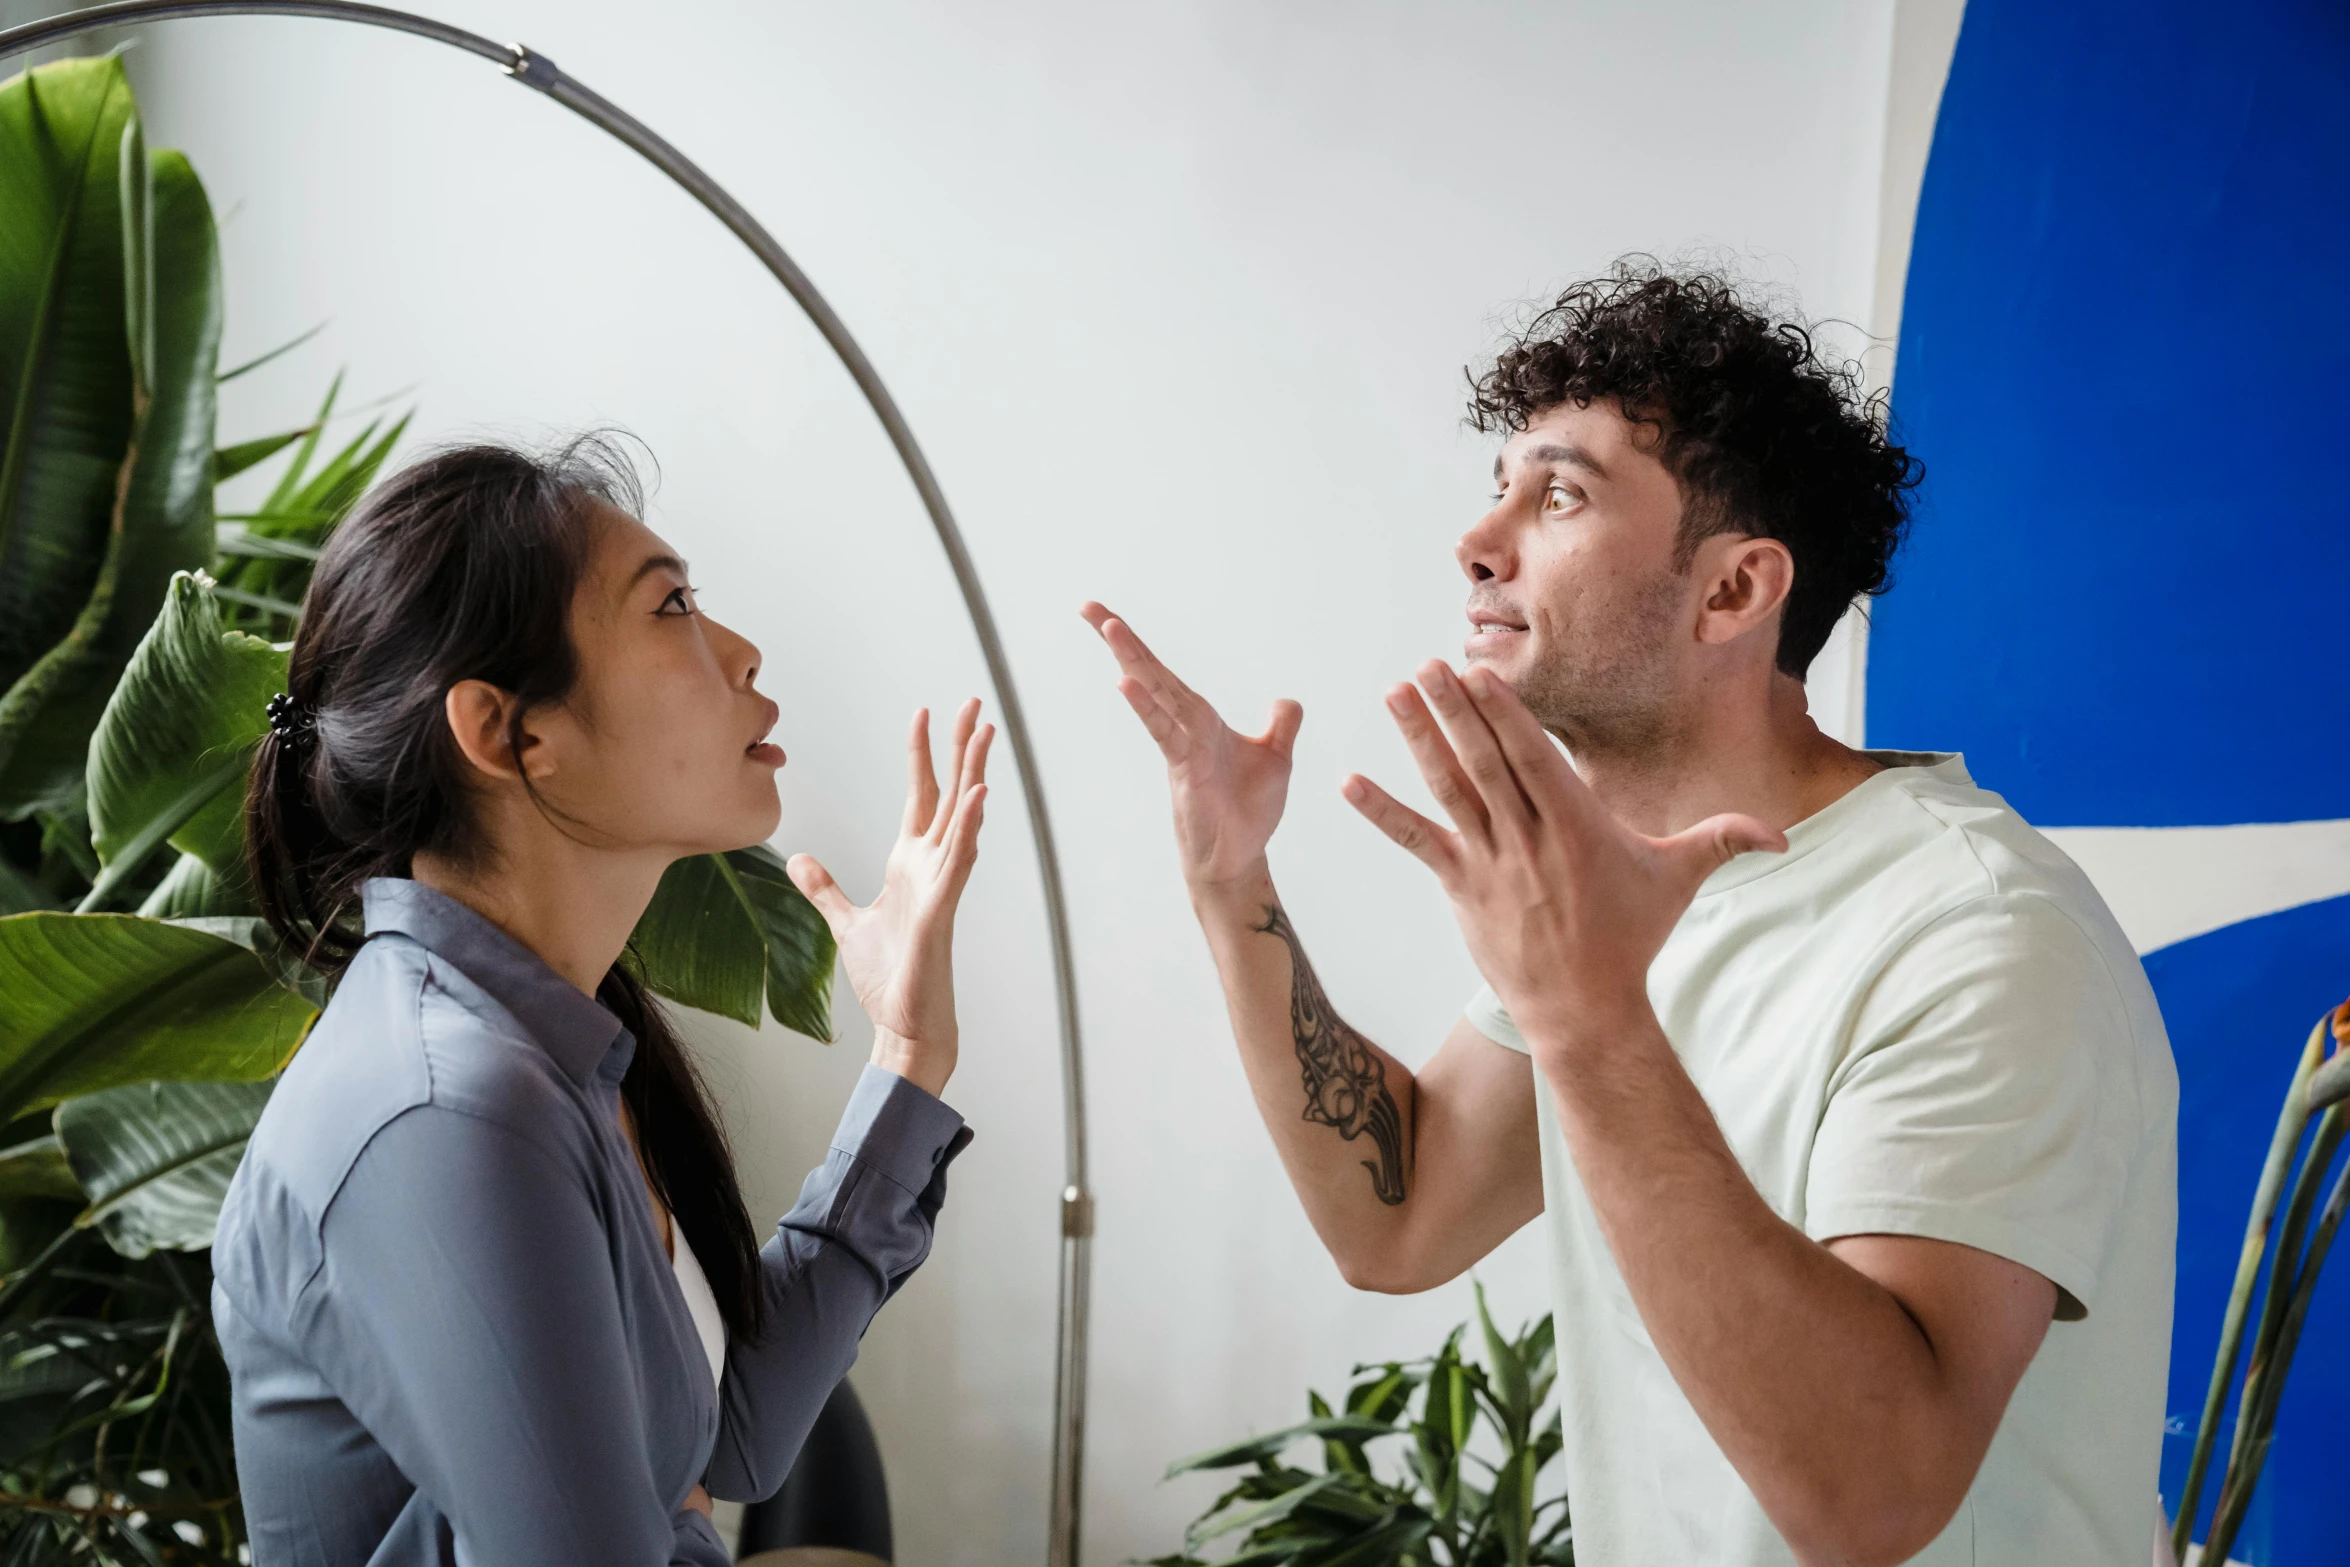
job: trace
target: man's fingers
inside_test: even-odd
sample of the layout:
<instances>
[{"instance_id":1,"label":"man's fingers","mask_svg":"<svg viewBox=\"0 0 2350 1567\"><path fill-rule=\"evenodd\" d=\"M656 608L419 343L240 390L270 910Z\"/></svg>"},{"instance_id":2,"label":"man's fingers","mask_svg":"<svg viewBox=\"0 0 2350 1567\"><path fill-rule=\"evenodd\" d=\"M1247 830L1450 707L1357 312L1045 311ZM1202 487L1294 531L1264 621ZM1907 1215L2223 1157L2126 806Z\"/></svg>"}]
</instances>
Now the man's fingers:
<instances>
[{"instance_id":1,"label":"man's fingers","mask_svg":"<svg viewBox=\"0 0 2350 1567\"><path fill-rule=\"evenodd\" d=\"M1748 816L1728 813L1714 816L1668 838L1652 841L1656 849L1681 875L1693 896L1697 886L1718 867L1745 852L1784 852L1788 845L1785 835Z\"/></svg>"},{"instance_id":2,"label":"man's fingers","mask_svg":"<svg viewBox=\"0 0 2350 1567\"><path fill-rule=\"evenodd\" d=\"M1582 806L1597 807L1597 802L1539 723L1506 681L1488 667L1474 666L1458 678L1461 691L1487 725L1517 782L1529 799L1547 805L1571 796Z\"/></svg>"},{"instance_id":3,"label":"man's fingers","mask_svg":"<svg viewBox=\"0 0 2350 1567\"><path fill-rule=\"evenodd\" d=\"M1088 603L1082 612L1117 659L1123 673L1145 685L1174 715L1186 701L1197 701L1196 696L1154 655L1129 626L1098 603Z\"/></svg>"},{"instance_id":4,"label":"man's fingers","mask_svg":"<svg viewBox=\"0 0 2350 1567\"><path fill-rule=\"evenodd\" d=\"M1387 705L1434 797L1460 830L1482 841L1490 835L1490 821L1482 801L1416 687L1400 683L1387 694Z\"/></svg>"},{"instance_id":5,"label":"man's fingers","mask_svg":"<svg viewBox=\"0 0 2350 1567\"><path fill-rule=\"evenodd\" d=\"M1302 725L1303 711L1301 705L1293 700L1283 699L1275 702L1270 715L1267 729L1258 739L1285 762L1291 759L1295 742Z\"/></svg>"},{"instance_id":6,"label":"man's fingers","mask_svg":"<svg viewBox=\"0 0 2350 1567\"><path fill-rule=\"evenodd\" d=\"M1458 677L1442 660L1430 660L1419 672L1418 681L1450 741L1450 747L1477 794L1495 830L1520 827L1532 821L1532 805L1511 768L1489 723L1469 698Z\"/></svg>"},{"instance_id":7,"label":"man's fingers","mask_svg":"<svg viewBox=\"0 0 2350 1567\"><path fill-rule=\"evenodd\" d=\"M1157 699L1141 682L1130 677L1121 677L1117 689L1140 718L1168 761L1175 761L1186 748L1184 732Z\"/></svg>"},{"instance_id":8,"label":"man's fingers","mask_svg":"<svg viewBox=\"0 0 2350 1567\"><path fill-rule=\"evenodd\" d=\"M917 835L925 829L936 810L939 789L934 772L928 734L929 710L925 707L916 711L908 734L908 787L906 807L901 831L903 835Z\"/></svg>"},{"instance_id":9,"label":"man's fingers","mask_svg":"<svg viewBox=\"0 0 2350 1567\"><path fill-rule=\"evenodd\" d=\"M842 935L846 924L857 909L827 870L811 856L803 853L794 856L787 862L786 871L793 883L825 919L837 939Z\"/></svg>"},{"instance_id":10,"label":"man's fingers","mask_svg":"<svg viewBox=\"0 0 2350 1567\"><path fill-rule=\"evenodd\" d=\"M1448 887L1461 854L1457 836L1396 800L1377 785L1357 774L1342 781L1341 794L1362 814L1391 839L1431 869Z\"/></svg>"}]
</instances>

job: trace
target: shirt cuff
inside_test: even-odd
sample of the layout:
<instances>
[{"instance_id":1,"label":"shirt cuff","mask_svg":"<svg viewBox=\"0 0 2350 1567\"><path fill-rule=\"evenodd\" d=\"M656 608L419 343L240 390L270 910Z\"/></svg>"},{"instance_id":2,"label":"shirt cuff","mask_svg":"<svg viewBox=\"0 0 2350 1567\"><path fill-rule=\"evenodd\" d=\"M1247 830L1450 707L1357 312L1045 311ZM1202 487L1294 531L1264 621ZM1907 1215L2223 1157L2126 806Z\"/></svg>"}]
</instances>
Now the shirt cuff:
<instances>
[{"instance_id":1,"label":"shirt cuff","mask_svg":"<svg viewBox=\"0 0 2350 1567\"><path fill-rule=\"evenodd\" d=\"M939 1099L903 1077L871 1064L865 1067L845 1109L831 1145L832 1149L882 1173L910 1193L924 1195L939 1185L939 1176L974 1136L960 1115Z\"/></svg>"}]
</instances>

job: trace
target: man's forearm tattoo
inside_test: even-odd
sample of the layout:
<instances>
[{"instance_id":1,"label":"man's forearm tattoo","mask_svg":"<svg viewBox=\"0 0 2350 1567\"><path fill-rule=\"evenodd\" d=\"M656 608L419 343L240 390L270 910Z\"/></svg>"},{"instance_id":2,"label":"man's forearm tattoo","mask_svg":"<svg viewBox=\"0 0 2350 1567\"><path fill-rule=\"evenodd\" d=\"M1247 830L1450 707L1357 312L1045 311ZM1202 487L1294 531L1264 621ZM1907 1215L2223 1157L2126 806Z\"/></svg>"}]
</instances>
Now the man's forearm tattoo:
<instances>
[{"instance_id":1,"label":"man's forearm tattoo","mask_svg":"<svg viewBox=\"0 0 2350 1567\"><path fill-rule=\"evenodd\" d=\"M1292 1034L1307 1097L1303 1120L1335 1127L1346 1141L1369 1134L1380 1157L1361 1162L1371 1174L1375 1195L1383 1204L1396 1205L1406 1200L1402 1129L1398 1107L1384 1080L1384 1064L1362 1035L1337 1016L1282 908L1268 903L1263 924L1251 928L1279 938L1289 950L1293 976L1291 1007Z\"/></svg>"}]
</instances>

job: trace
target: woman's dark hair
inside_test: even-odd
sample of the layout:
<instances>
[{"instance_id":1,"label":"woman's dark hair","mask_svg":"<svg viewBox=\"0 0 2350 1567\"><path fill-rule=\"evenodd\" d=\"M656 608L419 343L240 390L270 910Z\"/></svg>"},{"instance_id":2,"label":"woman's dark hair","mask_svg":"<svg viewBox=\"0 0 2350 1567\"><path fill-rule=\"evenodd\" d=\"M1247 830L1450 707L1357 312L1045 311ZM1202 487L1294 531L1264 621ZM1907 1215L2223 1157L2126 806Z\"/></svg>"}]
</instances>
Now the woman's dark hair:
<instances>
[{"instance_id":1,"label":"woman's dark hair","mask_svg":"<svg viewBox=\"0 0 2350 1567\"><path fill-rule=\"evenodd\" d=\"M489 444L435 451L383 481L333 534L314 570L291 652L287 691L308 725L263 738L245 802L249 861L255 903L270 927L332 977L346 967L365 939L357 924L360 885L371 876L407 876L419 852L477 864L488 851L468 805L464 763L445 716L445 694L459 681L478 678L520 699L506 740L519 758L523 712L565 699L579 674L569 615L594 542L597 503L640 514L642 491L627 458L611 439L590 434L541 455ZM755 1338L764 1312L755 1232L739 1194L729 1148L699 1077L662 1008L625 961L606 974L597 997L635 1037L635 1052L622 1084L650 1182L702 1264L732 1333Z\"/></svg>"},{"instance_id":2,"label":"woman's dark hair","mask_svg":"<svg viewBox=\"0 0 2350 1567\"><path fill-rule=\"evenodd\" d=\"M1923 466L1889 438L1886 399L1862 394L1858 365L1823 361L1809 329L1746 305L1725 275L1703 270L1671 271L1650 257L1620 259L1604 277L1573 284L1533 319L1481 374L1472 369L1469 423L1483 433L1516 432L1558 404L1613 401L1628 418L1660 429L1659 455L1685 496L1678 562L1684 570L1705 537L1733 531L1782 541L1795 561L1794 582L1784 611L1776 663L1800 680L1851 602L1889 586L1889 564L1907 525Z\"/></svg>"}]
</instances>

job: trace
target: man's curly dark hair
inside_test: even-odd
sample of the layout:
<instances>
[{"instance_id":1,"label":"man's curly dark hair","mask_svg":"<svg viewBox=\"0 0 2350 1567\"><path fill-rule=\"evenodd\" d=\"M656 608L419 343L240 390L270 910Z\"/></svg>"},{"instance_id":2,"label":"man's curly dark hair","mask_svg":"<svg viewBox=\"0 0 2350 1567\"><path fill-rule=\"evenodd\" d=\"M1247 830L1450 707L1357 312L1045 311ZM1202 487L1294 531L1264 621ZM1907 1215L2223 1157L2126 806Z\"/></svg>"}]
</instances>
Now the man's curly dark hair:
<instances>
[{"instance_id":1,"label":"man's curly dark hair","mask_svg":"<svg viewBox=\"0 0 2350 1567\"><path fill-rule=\"evenodd\" d=\"M1727 276L1707 270L1672 271L1650 257L1628 257L1600 278L1575 283L1530 322L1481 375L1472 369L1469 423L1483 433L1514 433L1559 404L1609 402L1662 434L1657 453L1685 497L1677 563L1685 570L1703 538L1731 531L1782 541L1794 559L1794 579L1782 622L1776 665L1800 680L1849 604L1889 586L1889 563L1906 529L1923 465L1890 438L1885 398L1863 394L1857 365L1824 361L1809 329L1748 306Z\"/></svg>"}]
</instances>

